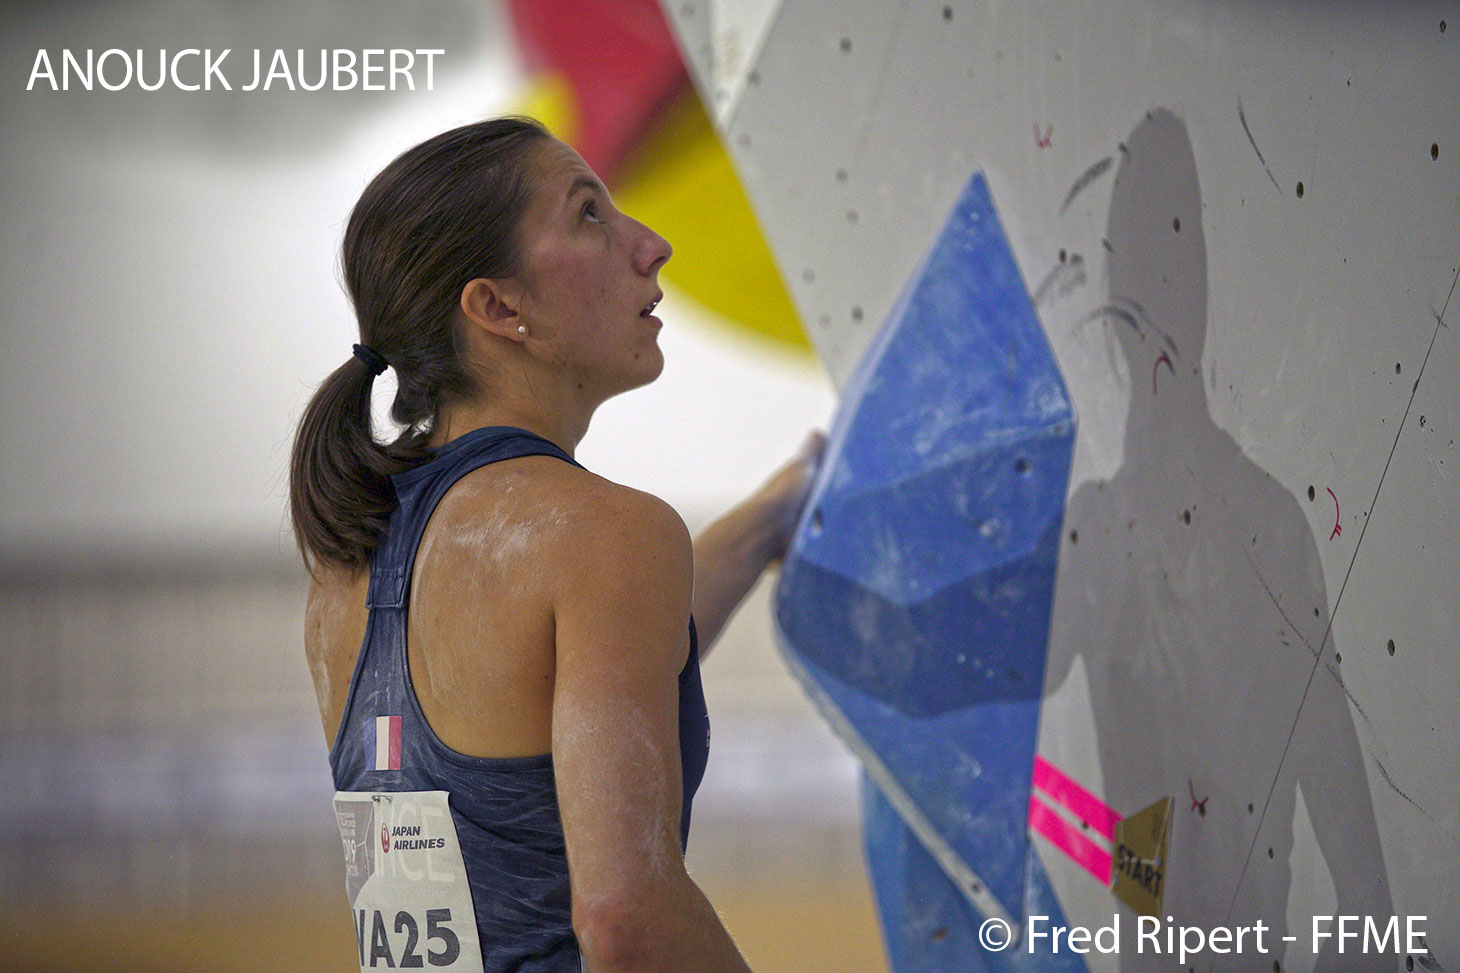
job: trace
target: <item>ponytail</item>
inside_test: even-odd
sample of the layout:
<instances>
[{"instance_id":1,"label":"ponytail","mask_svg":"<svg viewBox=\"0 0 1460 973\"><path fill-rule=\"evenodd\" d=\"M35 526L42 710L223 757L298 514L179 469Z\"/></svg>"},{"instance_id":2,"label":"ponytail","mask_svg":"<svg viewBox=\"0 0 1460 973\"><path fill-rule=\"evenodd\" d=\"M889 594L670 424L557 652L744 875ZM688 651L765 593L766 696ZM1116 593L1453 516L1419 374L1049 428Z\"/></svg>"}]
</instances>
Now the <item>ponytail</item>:
<instances>
[{"instance_id":1,"label":"ponytail","mask_svg":"<svg viewBox=\"0 0 1460 973\"><path fill-rule=\"evenodd\" d=\"M371 392L374 376L371 368L354 355L323 382L308 405L300 421L291 456L290 497L292 525L305 564L322 560L351 567L362 566L383 537L396 500L389 477L410 468L428 455L422 437L410 437L387 448L375 442L371 429Z\"/></svg>"},{"instance_id":2,"label":"ponytail","mask_svg":"<svg viewBox=\"0 0 1460 973\"><path fill-rule=\"evenodd\" d=\"M516 229L529 200L529 151L551 137L535 119L511 116L458 127L407 150L375 177L357 202L346 229L342 255L344 279L368 354L356 353L321 383L300 420L291 456L290 481L291 520L300 552L311 572L320 561L356 568L365 565L385 534L396 499L390 478L431 458L430 434L443 403L479 393L478 382L466 365L453 321L463 287L474 278L509 278L518 272L521 251ZM399 384L390 414L405 430L392 444L378 444L371 431L371 387L383 359L394 366Z\"/></svg>"}]
</instances>

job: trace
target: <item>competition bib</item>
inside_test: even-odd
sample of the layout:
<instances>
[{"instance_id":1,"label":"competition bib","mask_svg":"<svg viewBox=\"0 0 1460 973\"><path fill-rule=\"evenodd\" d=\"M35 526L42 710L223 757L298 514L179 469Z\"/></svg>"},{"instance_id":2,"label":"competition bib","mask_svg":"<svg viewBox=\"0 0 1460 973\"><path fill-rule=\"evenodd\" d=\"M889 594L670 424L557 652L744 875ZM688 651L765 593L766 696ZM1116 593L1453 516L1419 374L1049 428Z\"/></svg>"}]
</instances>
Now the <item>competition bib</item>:
<instances>
[{"instance_id":1,"label":"competition bib","mask_svg":"<svg viewBox=\"0 0 1460 973\"><path fill-rule=\"evenodd\" d=\"M474 910L463 858L445 791L395 792L339 792L335 794L334 805L345 853L347 896L351 903L361 970L414 968L479 972L483 965Z\"/></svg>"}]
</instances>

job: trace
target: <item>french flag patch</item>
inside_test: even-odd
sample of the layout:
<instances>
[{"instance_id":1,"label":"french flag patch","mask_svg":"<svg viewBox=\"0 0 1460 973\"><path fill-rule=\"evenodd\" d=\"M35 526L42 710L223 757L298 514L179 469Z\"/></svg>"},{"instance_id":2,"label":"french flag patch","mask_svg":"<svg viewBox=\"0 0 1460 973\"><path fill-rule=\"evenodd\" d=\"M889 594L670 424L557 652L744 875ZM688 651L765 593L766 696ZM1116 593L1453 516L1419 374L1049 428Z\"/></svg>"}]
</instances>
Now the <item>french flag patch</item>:
<instances>
[{"instance_id":1,"label":"french flag patch","mask_svg":"<svg viewBox=\"0 0 1460 973\"><path fill-rule=\"evenodd\" d=\"M377 716L372 724L367 722L363 728L365 737L364 744L368 762L376 771L401 769L401 716ZM373 762L369 759L373 750Z\"/></svg>"}]
</instances>

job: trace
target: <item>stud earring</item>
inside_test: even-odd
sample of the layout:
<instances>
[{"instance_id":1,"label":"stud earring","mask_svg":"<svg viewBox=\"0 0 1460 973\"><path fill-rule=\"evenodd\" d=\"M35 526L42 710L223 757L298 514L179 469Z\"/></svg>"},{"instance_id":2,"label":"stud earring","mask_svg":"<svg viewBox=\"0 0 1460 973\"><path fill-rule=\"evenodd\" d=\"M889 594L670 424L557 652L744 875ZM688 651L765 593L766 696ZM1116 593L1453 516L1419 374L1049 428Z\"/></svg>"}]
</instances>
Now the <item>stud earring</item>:
<instances>
[{"instance_id":1,"label":"stud earring","mask_svg":"<svg viewBox=\"0 0 1460 973\"><path fill-rule=\"evenodd\" d=\"M519 325L517 330L520 335L525 335L527 332L527 327L524 325Z\"/></svg>"}]
</instances>

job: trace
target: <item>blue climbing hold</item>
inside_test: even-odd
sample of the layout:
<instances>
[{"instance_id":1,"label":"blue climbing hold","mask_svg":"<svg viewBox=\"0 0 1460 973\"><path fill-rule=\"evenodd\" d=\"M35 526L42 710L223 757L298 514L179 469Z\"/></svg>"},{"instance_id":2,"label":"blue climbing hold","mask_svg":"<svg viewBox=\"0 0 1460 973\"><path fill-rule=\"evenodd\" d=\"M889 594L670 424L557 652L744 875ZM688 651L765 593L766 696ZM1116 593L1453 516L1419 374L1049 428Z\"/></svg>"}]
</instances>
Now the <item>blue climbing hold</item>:
<instances>
[{"instance_id":1,"label":"blue climbing hold","mask_svg":"<svg viewBox=\"0 0 1460 973\"><path fill-rule=\"evenodd\" d=\"M849 384L829 438L827 455L784 565L776 596L776 625L784 655L810 695L974 908L1019 919L1025 900L1028 803L1060 532L1074 438L1074 417L1063 381L982 179L975 173Z\"/></svg>"}]
</instances>

